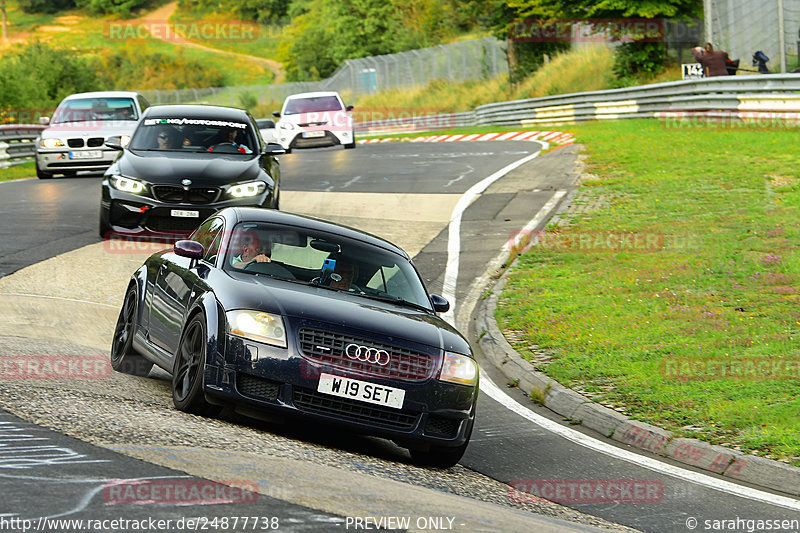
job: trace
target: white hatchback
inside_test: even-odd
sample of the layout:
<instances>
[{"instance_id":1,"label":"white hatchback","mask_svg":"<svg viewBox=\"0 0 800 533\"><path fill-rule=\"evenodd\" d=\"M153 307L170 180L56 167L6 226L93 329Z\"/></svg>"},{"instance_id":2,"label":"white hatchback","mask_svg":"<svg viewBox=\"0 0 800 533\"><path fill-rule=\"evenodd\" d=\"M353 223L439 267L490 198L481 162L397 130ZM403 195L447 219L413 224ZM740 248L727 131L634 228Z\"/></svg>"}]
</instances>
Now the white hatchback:
<instances>
[{"instance_id":1,"label":"white hatchback","mask_svg":"<svg viewBox=\"0 0 800 533\"><path fill-rule=\"evenodd\" d=\"M274 112L273 115L279 118L276 127L278 141L289 154L293 148L306 148L341 145L348 149L356 148L353 126L352 105L345 106L340 95L333 90L290 95L286 99L280 112Z\"/></svg>"}]
</instances>

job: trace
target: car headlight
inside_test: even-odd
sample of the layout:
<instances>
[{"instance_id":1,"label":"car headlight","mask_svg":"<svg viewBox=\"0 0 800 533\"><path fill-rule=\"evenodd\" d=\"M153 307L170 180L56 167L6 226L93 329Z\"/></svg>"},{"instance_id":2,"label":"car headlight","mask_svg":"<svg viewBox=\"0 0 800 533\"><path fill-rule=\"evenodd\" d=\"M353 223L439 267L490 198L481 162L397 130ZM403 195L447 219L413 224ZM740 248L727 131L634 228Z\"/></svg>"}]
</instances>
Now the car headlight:
<instances>
[{"instance_id":1,"label":"car headlight","mask_svg":"<svg viewBox=\"0 0 800 533\"><path fill-rule=\"evenodd\" d=\"M296 126L292 123L286 122L282 122L277 126L281 129L290 130L294 130Z\"/></svg>"},{"instance_id":2,"label":"car headlight","mask_svg":"<svg viewBox=\"0 0 800 533\"><path fill-rule=\"evenodd\" d=\"M111 186L119 191L137 194L144 192L146 188L144 184L138 180L118 175L113 175L108 179Z\"/></svg>"},{"instance_id":3,"label":"car headlight","mask_svg":"<svg viewBox=\"0 0 800 533\"><path fill-rule=\"evenodd\" d=\"M43 138L40 142L41 147L46 148L57 148L67 146L64 140L57 138Z\"/></svg>"},{"instance_id":4,"label":"car headlight","mask_svg":"<svg viewBox=\"0 0 800 533\"><path fill-rule=\"evenodd\" d=\"M131 138L129 135L123 135L121 136L120 137L120 145L123 147L127 146Z\"/></svg>"},{"instance_id":5,"label":"car headlight","mask_svg":"<svg viewBox=\"0 0 800 533\"><path fill-rule=\"evenodd\" d=\"M257 341L274 345L285 348L287 346L285 329L282 316L254 310L234 310L226 313L229 326L229 332L234 335Z\"/></svg>"},{"instance_id":6,"label":"car headlight","mask_svg":"<svg viewBox=\"0 0 800 533\"><path fill-rule=\"evenodd\" d=\"M445 352L439 380L474 386L477 382L478 374L478 366L474 359L470 357L450 352Z\"/></svg>"},{"instance_id":7,"label":"car headlight","mask_svg":"<svg viewBox=\"0 0 800 533\"><path fill-rule=\"evenodd\" d=\"M255 181L234 185L229 189L228 194L236 198L253 197L262 194L266 188L266 183L262 181Z\"/></svg>"}]
</instances>

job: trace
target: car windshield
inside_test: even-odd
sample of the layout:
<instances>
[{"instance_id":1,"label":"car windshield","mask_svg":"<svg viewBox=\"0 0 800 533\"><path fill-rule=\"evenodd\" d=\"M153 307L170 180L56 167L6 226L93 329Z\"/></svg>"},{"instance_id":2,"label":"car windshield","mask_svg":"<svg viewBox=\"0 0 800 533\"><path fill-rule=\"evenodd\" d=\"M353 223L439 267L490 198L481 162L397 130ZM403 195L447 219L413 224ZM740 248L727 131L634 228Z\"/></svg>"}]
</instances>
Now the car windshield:
<instances>
[{"instance_id":1,"label":"car windshield","mask_svg":"<svg viewBox=\"0 0 800 533\"><path fill-rule=\"evenodd\" d=\"M130 143L130 150L161 151L207 152L235 154L252 154L258 147L252 127L244 122L192 117L174 117L164 118L155 117L144 119L137 128Z\"/></svg>"},{"instance_id":2,"label":"car windshield","mask_svg":"<svg viewBox=\"0 0 800 533\"><path fill-rule=\"evenodd\" d=\"M431 310L431 305L426 291L416 271L408 259L382 248L335 234L282 225L263 223L241 223L234 228L223 264L224 269L231 272L242 272L265 278L274 278L318 286L368 299L382 300Z\"/></svg>"},{"instance_id":3,"label":"car windshield","mask_svg":"<svg viewBox=\"0 0 800 533\"><path fill-rule=\"evenodd\" d=\"M332 111L339 111L344 109L336 96L320 96L318 97L309 97L290 99L285 103L284 109L282 114L286 115Z\"/></svg>"},{"instance_id":4,"label":"car windshield","mask_svg":"<svg viewBox=\"0 0 800 533\"><path fill-rule=\"evenodd\" d=\"M86 98L67 100L60 105L55 112L51 121L52 124L57 124L73 122L118 121L137 121L139 117L136 111L133 99L124 97L112 98Z\"/></svg>"}]
</instances>

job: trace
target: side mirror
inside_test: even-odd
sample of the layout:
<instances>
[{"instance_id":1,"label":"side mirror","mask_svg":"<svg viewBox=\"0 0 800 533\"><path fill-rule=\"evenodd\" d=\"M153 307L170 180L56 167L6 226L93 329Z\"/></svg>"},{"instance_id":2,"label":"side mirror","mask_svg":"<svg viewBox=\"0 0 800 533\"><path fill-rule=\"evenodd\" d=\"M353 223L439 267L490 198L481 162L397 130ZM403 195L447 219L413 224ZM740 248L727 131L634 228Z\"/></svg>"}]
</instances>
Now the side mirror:
<instances>
[{"instance_id":1,"label":"side mirror","mask_svg":"<svg viewBox=\"0 0 800 533\"><path fill-rule=\"evenodd\" d=\"M50 121L50 117L44 116L40 117L39 118L39 123L42 125L49 125Z\"/></svg>"},{"instance_id":2,"label":"side mirror","mask_svg":"<svg viewBox=\"0 0 800 533\"><path fill-rule=\"evenodd\" d=\"M286 152L282 145L275 143L266 143L262 153L266 155L276 155L285 154Z\"/></svg>"},{"instance_id":3,"label":"side mirror","mask_svg":"<svg viewBox=\"0 0 800 533\"><path fill-rule=\"evenodd\" d=\"M205 253L204 247L199 242L188 240L179 240L174 245L174 253L179 256L197 260L201 259Z\"/></svg>"},{"instance_id":4,"label":"side mirror","mask_svg":"<svg viewBox=\"0 0 800 533\"><path fill-rule=\"evenodd\" d=\"M347 105L345 108L346 111L352 111L354 107L353 105Z\"/></svg>"},{"instance_id":5,"label":"side mirror","mask_svg":"<svg viewBox=\"0 0 800 533\"><path fill-rule=\"evenodd\" d=\"M448 300L441 296L437 294L430 294L430 300L433 305L435 311L441 313L447 312L450 308L450 304Z\"/></svg>"},{"instance_id":6,"label":"side mirror","mask_svg":"<svg viewBox=\"0 0 800 533\"><path fill-rule=\"evenodd\" d=\"M122 150L123 148L121 141L121 136L111 136L104 143L106 147L116 150Z\"/></svg>"},{"instance_id":7,"label":"side mirror","mask_svg":"<svg viewBox=\"0 0 800 533\"><path fill-rule=\"evenodd\" d=\"M273 111L272 114L275 118L280 118L281 115L279 111Z\"/></svg>"}]
</instances>

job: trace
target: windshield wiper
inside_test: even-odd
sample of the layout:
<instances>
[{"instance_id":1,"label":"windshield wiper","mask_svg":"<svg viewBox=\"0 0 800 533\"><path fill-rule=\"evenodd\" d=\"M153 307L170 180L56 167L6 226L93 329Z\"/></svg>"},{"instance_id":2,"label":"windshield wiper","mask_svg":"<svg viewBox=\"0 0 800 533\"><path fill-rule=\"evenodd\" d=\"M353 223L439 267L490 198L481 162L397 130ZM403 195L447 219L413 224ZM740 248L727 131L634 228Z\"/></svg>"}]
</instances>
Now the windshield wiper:
<instances>
[{"instance_id":1,"label":"windshield wiper","mask_svg":"<svg viewBox=\"0 0 800 533\"><path fill-rule=\"evenodd\" d=\"M419 304L409 301L397 296L372 294L361 292L353 292L352 294L370 299L392 303L425 311L430 313L431 309Z\"/></svg>"}]
</instances>

